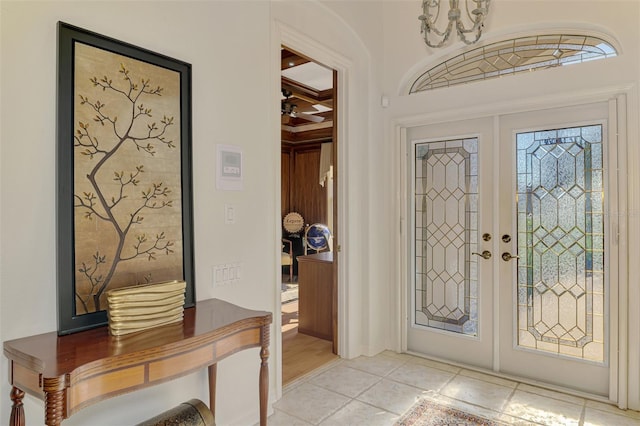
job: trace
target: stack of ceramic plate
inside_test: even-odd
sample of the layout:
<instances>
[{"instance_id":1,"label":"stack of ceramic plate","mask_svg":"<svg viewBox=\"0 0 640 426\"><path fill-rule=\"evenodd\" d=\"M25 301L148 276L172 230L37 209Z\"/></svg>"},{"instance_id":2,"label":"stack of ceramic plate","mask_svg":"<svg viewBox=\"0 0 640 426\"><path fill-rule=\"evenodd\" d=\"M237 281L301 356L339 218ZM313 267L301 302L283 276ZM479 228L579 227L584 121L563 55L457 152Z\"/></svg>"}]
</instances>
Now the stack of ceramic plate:
<instances>
[{"instance_id":1,"label":"stack of ceramic plate","mask_svg":"<svg viewBox=\"0 0 640 426\"><path fill-rule=\"evenodd\" d=\"M111 290L107 292L109 332L115 336L119 336L177 322L182 321L184 313L184 306L186 281L169 281L165 282L127 287Z\"/></svg>"}]
</instances>

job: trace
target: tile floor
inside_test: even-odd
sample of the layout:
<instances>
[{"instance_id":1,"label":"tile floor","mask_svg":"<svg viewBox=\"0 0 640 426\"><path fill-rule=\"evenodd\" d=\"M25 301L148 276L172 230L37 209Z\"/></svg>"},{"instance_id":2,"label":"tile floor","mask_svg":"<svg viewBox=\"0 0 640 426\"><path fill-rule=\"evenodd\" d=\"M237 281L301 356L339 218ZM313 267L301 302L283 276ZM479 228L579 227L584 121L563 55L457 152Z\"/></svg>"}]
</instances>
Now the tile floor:
<instances>
[{"instance_id":1,"label":"tile floor","mask_svg":"<svg viewBox=\"0 0 640 426\"><path fill-rule=\"evenodd\" d=\"M275 413L267 419L270 426L325 425L391 425L423 395L463 410L509 424L528 425L622 426L631 425L640 425L640 413L632 411L625 412L609 405L512 381L417 357L387 351L374 357L360 357L353 360L338 360L286 386L281 399L274 404Z\"/></svg>"}]
</instances>

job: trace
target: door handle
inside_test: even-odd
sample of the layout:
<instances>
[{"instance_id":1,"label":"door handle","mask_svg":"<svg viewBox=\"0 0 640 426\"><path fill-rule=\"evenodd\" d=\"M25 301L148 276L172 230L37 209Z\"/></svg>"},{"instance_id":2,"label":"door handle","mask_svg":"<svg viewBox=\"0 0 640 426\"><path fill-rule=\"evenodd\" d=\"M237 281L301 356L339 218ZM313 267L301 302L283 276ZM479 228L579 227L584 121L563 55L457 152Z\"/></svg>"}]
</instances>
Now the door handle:
<instances>
[{"instance_id":1,"label":"door handle","mask_svg":"<svg viewBox=\"0 0 640 426\"><path fill-rule=\"evenodd\" d=\"M486 250L485 249L482 253L474 252L472 252L472 255L477 255L485 259L490 259L492 255L490 251Z\"/></svg>"},{"instance_id":2,"label":"door handle","mask_svg":"<svg viewBox=\"0 0 640 426\"><path fill-rule=\"evenodd\" d=\"M519 256L512 255L508 252L504 252L501 256L504 261L509 261L513 259L518 259L521 257Z\"/></svg>"}]
</instances>

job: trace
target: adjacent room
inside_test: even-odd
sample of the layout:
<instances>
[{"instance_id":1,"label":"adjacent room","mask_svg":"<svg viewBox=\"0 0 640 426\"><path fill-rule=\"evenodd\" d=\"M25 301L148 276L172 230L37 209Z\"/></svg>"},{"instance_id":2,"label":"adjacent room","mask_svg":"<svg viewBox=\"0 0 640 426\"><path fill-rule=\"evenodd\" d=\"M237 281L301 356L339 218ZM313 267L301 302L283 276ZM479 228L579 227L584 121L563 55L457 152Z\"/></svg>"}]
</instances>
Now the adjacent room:
<instances>
[{"instance_id":1,"label":"adjacent room","mask_svg":"<svg viewBox=\"0 0 640 426\"><path fill-rule=\"evenodd\" d=\"M336 227L335 207L337 200L335 190L337 183L334 179L335 147L337 143L334 130L335 94L337 89L334 85L334 71L283 46L281 58L282 75L281 90L282 155L281 159L282 207L282 321L283 385L287 384L337 358L337 325L336 318L337 295L335 277L337 273L333 259L333 240Z\"/></svg>"}]
</instances>

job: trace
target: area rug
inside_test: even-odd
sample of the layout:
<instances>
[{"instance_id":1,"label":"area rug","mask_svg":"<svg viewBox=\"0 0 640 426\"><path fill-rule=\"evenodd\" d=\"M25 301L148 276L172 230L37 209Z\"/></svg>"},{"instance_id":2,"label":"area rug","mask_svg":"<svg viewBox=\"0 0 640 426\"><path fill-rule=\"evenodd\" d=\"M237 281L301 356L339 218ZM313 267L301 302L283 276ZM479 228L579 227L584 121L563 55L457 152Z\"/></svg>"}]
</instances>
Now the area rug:
<instances>
[{"instance_id":1,"label":"area rug","mask_svg":"<svg viewBox=\"0 0 640 426\"><path fill-rule=\"evenodd\" d=\"M396 422L394 426L502 426L504 423L488 419L453 408L428 399L421 399L407 412Z\"/></svg>"}]
</instances>

